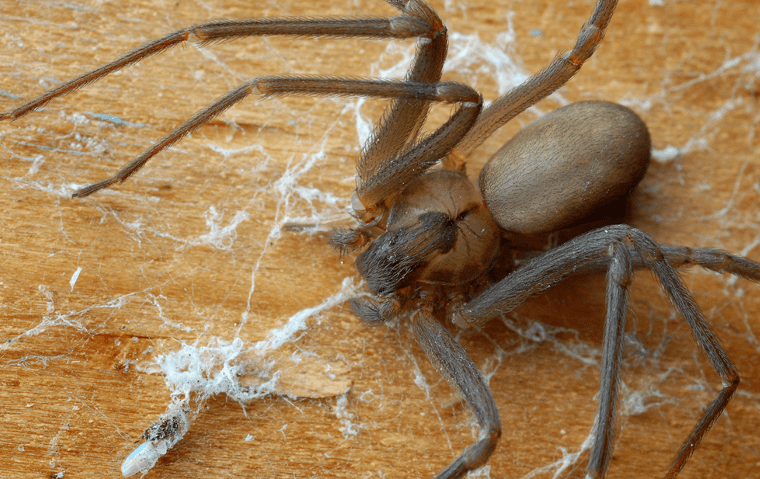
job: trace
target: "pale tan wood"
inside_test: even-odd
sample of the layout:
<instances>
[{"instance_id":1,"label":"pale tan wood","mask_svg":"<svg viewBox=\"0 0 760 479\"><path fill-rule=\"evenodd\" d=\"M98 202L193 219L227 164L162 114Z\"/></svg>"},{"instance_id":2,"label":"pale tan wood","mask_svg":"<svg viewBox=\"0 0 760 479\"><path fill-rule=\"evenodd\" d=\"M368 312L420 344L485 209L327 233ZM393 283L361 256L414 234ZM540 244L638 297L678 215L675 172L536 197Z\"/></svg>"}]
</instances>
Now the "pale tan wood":
<instances>
[{"instance_id":1,"label":"pale tan wood","mask_svg":"<svg viewBox=\"0 0 760 479\"><path fill-rule=\"evenodd\" d=\"M357 152L356 99L249 100L157 158L125 185L81 201L67 198L73 186L104 178L179 122L247 77L276 73L375 75L411 53L409 41L391 50L385 42L252 39L209 46L202 52L189 45L142 63L15 122L0 124L2 234L0 386L0 460L4 477L120 477L120 464L144 429L166 409L170 394L161 377L137 369L159 354L178 350L180 342L205 344L214 337L257 342L297 312L317 305L340 290L345 277L357 279L350 258L340 259L319 235L270 232L288 218L335 215L348 205ZM758 260L760 172L757 27L760 14L754 1L665 2L622 2L601 49L561 93L566 101L602 98L629 104L649 123L655 148L694 146L684 156L654 163L634 197L630 221L664 243L723 248ZM308 320L309 333L282 348L348 368L353 385L341 417L338 399L288 399L273 396L241 406L222 397L212 400L181 443L162 460L148 477L432 477L473 439L469 415L427 363L405 327L370 329L362 326L343 306ZM511 319L527 329L532 319L568 329L534 343L498 322L459 338L478 365L494 374L490 379L504 426L504 436L489 464L491 477L520 477L577 450L592 426L599 369L576 355L597 361L603 315L603 279L586 279L568 284L520 309ZM60 81L97 66L158 35L205 19L297 15L386 15L393 12L379 1L339 2L148 1L51 3L0 1L0 110L7 110ZM640 392L651 407L644 413L625 416L608 478L663 476L673 455L721 384L658 288L646 274L638 274L631 297L632 337L624 373L629 404ZM680 477L754 477L760 463L759 286L696 270L683 276L742 373L742 388ZM514 31L506 52L532 73L569 47L594 2L476 1L432 3L452 31L494 45L498 35ZM311 203L294 191L284 198L275 186L305 158L316 158L316 165L295 180L300 187L317 189L331 196ZM492 100L498 93L491 66L481 73L477 64L447 72L444 77L472 84ZM468 166L472 173L535 112L527 112L476 151ZM211 209L221 227L231 225L237 212L249 215L222 242L209 243ZM381 113L383 102L370 102L360 113L371 122ZM430 386L429 394L414 383L417 366ZM112 115L130 124L98 121L91 113ZM557 99L539 104L543 113L557 107ZM437 109L432 121L443 121L449 109ZM343 438L347 419L358 433ZM69 283L77 268L83 268L73 288ZM248 322L237 332L244 311Z\"/></svg>"}]
</instances>

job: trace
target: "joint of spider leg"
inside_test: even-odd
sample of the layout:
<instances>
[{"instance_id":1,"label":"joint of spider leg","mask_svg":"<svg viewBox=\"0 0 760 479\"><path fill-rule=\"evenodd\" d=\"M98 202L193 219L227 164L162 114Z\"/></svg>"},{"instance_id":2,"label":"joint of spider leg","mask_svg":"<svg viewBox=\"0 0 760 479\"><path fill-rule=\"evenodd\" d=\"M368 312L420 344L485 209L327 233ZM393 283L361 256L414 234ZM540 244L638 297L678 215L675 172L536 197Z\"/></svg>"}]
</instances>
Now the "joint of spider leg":
<instances>
[{"instance_id":1,"label":"joint of spider leg","mask_svg":"<svg viewBox=\"0 0 760 479\"><path fill-rule=\"evenodd\" d=\"M441 37L441 36L446 37L447 35L447 30L445 25L440 24L439 27L441 28L432 28L427 24L425 24L425 29L421 32L416 35L418 38L417 43L417 47L421 48L432 43Z\"/></svg>"},{"instance_id":2,"label":"joint of spider leg","mask_svg":"<svg viewBox=\"0 0 760 479\"><path fill-rule=\"evenodd\" d=\"M640 255L647 264L655 264L665 261L665 257L660 247L646 234L640 234L637 242L632 236L627 235L631 241L630 245L635 245Z\"/></svg>"},{"instance_id":3,"label":"joint of spider leg","mask_svg":"<svg viewBox=\"0 0 760 479\"><path fill-rule=\"evenodd\" d=\"M433 305L440 304L443 298L439 288L432 289L428 287L422 287L417 291L418 303L418 308L432 313L435 308Z\"/></svg>"},{"instance_id":4,"label":"joint of spider leg","mask_svg":"<svg viewBox=\"0 0 760 479\"><path fill-rule=\"evenodd\" d=\"M427 37L423 37L426 41L432 42L439 38L443 36L443 37L447 36L447 29L445 25L439 22L436 26L438 28L434 28Z\"/></svg>"},{"instance_id":5,"label":"joint of spider leg","mask_svg":"<svg viewBox=\"0 0 760 479\"><path fill-rule=\"evenodd\" d=\"M467 329L471 327L470 323L466 320L463 313L464 311L464 301L460 304L455 304L448 308L447 309L447 316L452 323L462 330Z\"/></svg>"},{"instance_id":6,"label":"joint of spider leg","mask_svg":"<svg viewBox=\"0 0 760 479\"><path fill-rule=\"evenodd\" d=\"M205 41L202 35L198 33L198 29L194 28L190 30L189 30L185 38L185 41L195 44L201 44Z\"/></svg>"},{"instance_id":7,"label":"joint of spider leg","mask_svg":"<svg viewBox=\"0 0 760 479\"><path fill-rule=\"evenodd\" d=\"M441 82L436 85L435 91L440 101L450 103L462 103L462 108L478 108L483 102L482 96L476 91L470 87L456 82Z\"/></svg>"},{"instance_id":8,"label":"joint of spider leg","mask_svg":"<svg viewBox=\"0 0 760 479\"><path fill-rule=\"evenodd\" d=\"M576 56L580 59L580 63L583 63L591 57L601 42L604 36L604 31L597 26L592 24L586 23L582 28L572 52L576 52Z\"/></svg>"},{"instance_id":9,"label":"joint of spider leg","mask_svg":"<svg viewBox=\"0 0 760 479\"><path fill-rule=\"evenodd\" d=\"M616 242L610 245L610 253L613 259L612 258L613 265L610 267L609 280L615 282L624 289L628 288L632 282L632 272L630 266L630 262L628 262L626 270L622 271L618 271L618 266L614 263L619 263L622 261L614 252L624 247L621 242ZM622 254L627 254L624 250Z\"/></svg>"},{"instance_id":10,"label":"joint of spider leg","mask_svg":"<svg viewBox=\"0 0 760 479\"><path fill-rule=\"evenodd\" d=\"M463 318L461 312L463 310L465 303L473 296L470 294L460 289L461 290L449 291L447 295L445 307L445 315L448 320L459 328L462 329L466 329L470 327Z\"/></svg>"},{"instance_id":11,"label":"joint of spider leg","mask_svg":"<svg viewBox=\"0 0 760 479\"><path fill-rule=\"evenodd\" d=\"M384 230L384 225L388 215L388 209L384 203L378 203L367 207L355 192L351 199L352 216L357 220L361 229L368 230L372 228L377 227ZM391 203L392 196L385 201Z\"/></svg>"},{"instance_id":12,"label":"joint of spider leg","mask_svg":"<svg viewBox=\"0 0 760 479\"><path fill-rule=\"evenodd\" d=\"M454 149L442 158L441 162L444 169L461 172L461 173L466 175L466 159L462 156L458 154Z\"/></svg>"},{"instance_id":13,"label":"joint of spider leg","mask_svg":"<svg viewBox=\"0 0 760 479\"><path fill-rule=\"evenodd\" d=\"M424 22L418 19L407 16L394 16L389 21L391 31L395 33L395 36L401 38L420 37L429 31L429 26Z\"/></svg>"},{"instance_id":14,"label":"joint of spider leg","mask_svg":"<svg viewBox=\"0 0 760 479\"><path fill-rule=\"evenodd\" d=\"M363 203L358 197L355 191L351 198L352 216L358 220L360 220L367 212L367 207ZM359 178L357 176L357 189L360 185L359 182Z\"/></svg>"},{"instance_id":15,"label":"joint of spider leg","mask_svg":"<svg viewBox=\"0 0 760 479\"><path fill-rule=\"evenodd\" d=\"M585 60L580 59L578 55L575 54L575 50L571 50L562 55L563 60L564 60L577 70L581 68Z\"/></svg>"}]
</instances>

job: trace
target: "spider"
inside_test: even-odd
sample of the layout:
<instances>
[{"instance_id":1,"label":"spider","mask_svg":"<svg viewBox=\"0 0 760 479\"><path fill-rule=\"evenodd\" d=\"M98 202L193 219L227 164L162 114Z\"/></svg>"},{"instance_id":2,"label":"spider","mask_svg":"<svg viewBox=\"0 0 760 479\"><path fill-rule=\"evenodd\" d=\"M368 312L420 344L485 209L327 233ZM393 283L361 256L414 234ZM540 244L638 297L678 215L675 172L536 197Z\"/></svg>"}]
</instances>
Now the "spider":
<instances>
[{"instance_id":1,"label":"spider","mask_svg":"<svg viewBox=\"0 0 760 479\"><path fill-rule=\"evenodd\" d=\"M608 316L597 436L588 470L592 476L603 477L611 454L615 393L625 315L625 290L633 268L649 267L655 270L727 385L679 454L670 474L676 475L700 439L725 406L738 385L738 376L671 267L692 263L758 280L758 264L717 251L659 247L644 233L620 224L595 230L510 269L502 280L489 284L502 236L490 217L505 231L534 234L559 229L588 220L602 206L624 200L643 175L648 160L649 142L645 126L625 108L605 103L578 104L561 110L525 130L485 167L480 180L484 201L463 175L463 159L498 127L566 82L595 50L610 19L615 2L600 0L574 51L554 62L550 67L482 112L480 96L464 85L438 83L445 53L445 32L436 14L421 2L390 2L402 15L384 24L403 35L425 37L406 82L386 82L315 78L267 78L241 87L186 123L110 179L80 190L75 196L85 196L122 181L142 167L149 158L231 106L255 88L265 94L332 94L377 96L396 100L363 152L354 204L358 226L335 233L330 241L344 252L364 248L356 262L375 298L357 298L350 303L359 318L370 325L386 322L406 311L413 311L412 320L418 339L432 361L468 401L485 434L440 476L457 477L484 464L501 434L497 409L482 376L438 320L445 316L461 327L479 325L572 274L608 270L610 279ZM613 126L598 142L616 146L596 154L616 167L598 172L590 168L585 173L595 179L603 173L620 173L610 184L594 183L578 206L568 207L577 189L572 180L587 184L572 162L551 185L568 187L570 194L546 196L542 189L534 209L510 218L515 208L523 207L522 197L550 181L530 169L532 165L517 154L527 144L533 152L543 129L560 129L559 146L546 148L544 165L560 151L571 159L587 154L592 143L584 130L573 130L574 125ZM287 21L262 23L264 28L294 29L296 34L370 35L372 22ZM460 105L450 120L433 134L416 141L430 101L449 101ZM110 72L107 67L69 82L1 117L13 119ZM129 59L115 62L119 68L156 52L156 41ZM215 24L226 31L237 22ZM202 42L215 40L193 31ZM536 210L554 212L554 216L541 216ZM516 199L511 186L523 188ZM251 33L230 32L225 35L240 36ZM430 168L441 159L442 169ZM174 40L188 40L179 33Z\"/></svg>"}]
</instances>

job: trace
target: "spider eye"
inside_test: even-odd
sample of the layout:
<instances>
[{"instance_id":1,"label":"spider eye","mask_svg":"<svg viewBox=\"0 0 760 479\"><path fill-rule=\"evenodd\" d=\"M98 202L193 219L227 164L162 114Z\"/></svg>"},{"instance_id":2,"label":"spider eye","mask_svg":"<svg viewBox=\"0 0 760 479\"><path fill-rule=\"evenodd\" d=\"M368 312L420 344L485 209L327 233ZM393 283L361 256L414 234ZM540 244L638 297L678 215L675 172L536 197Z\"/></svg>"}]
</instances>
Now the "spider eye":
<instances>
[{"instance_id":1,"label":"spider eye","mask_svg":"<svg viewBox=\"0 0 760 479\"><path fill-rule=\"evenodd\" d=\"M464 220L472 213L478 208L478 205L472 205L472 206L468 208L460 213L458 215L455 220L457 222L463 221Z\"/></svg>"}]
</instances>

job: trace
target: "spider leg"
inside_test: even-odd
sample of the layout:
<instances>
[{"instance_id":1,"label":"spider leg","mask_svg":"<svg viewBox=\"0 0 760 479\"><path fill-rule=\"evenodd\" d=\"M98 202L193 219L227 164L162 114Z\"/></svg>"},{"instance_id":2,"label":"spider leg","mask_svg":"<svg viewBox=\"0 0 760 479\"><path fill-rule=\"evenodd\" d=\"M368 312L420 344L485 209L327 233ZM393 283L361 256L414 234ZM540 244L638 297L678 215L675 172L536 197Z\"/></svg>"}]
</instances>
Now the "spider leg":
<instances>
[{"instance_id":1,"label":"spider leg","mask_svg":"<svg viewBox=\"0 0 760 479\"><path fill-rule=\"evenodd\" d=\"M578 72L586 60L590 58L602 40L616 6L618 0L599 0L588 22L583 25L573 49L555 58L550 65L496 100L483 112L474 126L452 152L450 156L457 162L461 162L496 130L523 111L560 88Z\"/></svg>"},{"instance_id":2,"label":"spider leg","mask_svg":"<svg viewBox=\"0 0 760 479\"><path fill-rule=\"evenodd\" d=\"M592 453L587 470L590 477L595 478L604 477L612 455L614 434L614 425L625 328L628 286L632 280L633 272L630 253L622 242L616 241L609 246L611 260L607 276L606 315L602 357L599 407L596 419L594 443L592 447Z\"/></svg>"},{"instance_id":3,"label":"spider leg","mask_svg":"<svg viewBox=\"0 0 760 479\"><path fill-rule=\"evenodd\" d=\"M625 290L630 280L630 271L635 267L647 267L653 271L671 300L688 324L697 343L707 355L723 382L723 388L716 399L709 405L675 457L667 478L673 478L677 475L704 436L726 407L739 384L738 373L688 291L684 286L670 261L688 263L689 258L706 267L730 272L753 279L760 277L760 265L743 258L737 258L715 250L692 250L691 256L682 248L666 247L664 252L646 233L626 225L617 225L598 229L576 238L531 260L452 314L454 322L463 326L479 325L500 314L510 311L529 298L536 295L565 278L580 273L589 272L589 265L597 269L606 262L608 273L607 313L599 413L597 420L597 433L588 470L590 477L599 478L604 477L612 446L612 429L617 389L617 377L620 367L620 343L623 332L627 299Z\"/></svg>"},{"instance_id":4,"label":"spider leg","mask_svg":"<svg viewBox=\"0 0 760 479\"><path fill-rule=\"evenodd\" d=\"M466 473L484 465L496 446L501 435L501 424L497 407L487 384L474 363L467 355L465 351L435 317L423 309L412 318L412 330L422 348L431 362L447 381L464 399L473 412L481 430L480 437L477 442L467 447L463 453L438 475L436 479L457 478L463 477Z\"/></svg>"},{"instance_id":5,"label":"spider leg","mask_svg":"<svg viewBox=\"0 0 760 479\"><path fill-rule=\"evenodd\" d=\"M365 146L358 167L360 178L365 178L385 159L401 150L411 138L415 137L424 122L429 102L404 100L397 100L379 122L371 138ZM432 8L422 2L410 1L409 3L389 0L395 7L427 28L418 44L418 48L410 69L405 78L406 81L416 81L436 84L440 79L447 50L447 33L442 21Z\"/></svg>"},{"instance_id":6,"label":"spider leg","mask_svg":"<svg viewBox=\"0 0 760 479\"><path fill-rule=\"evenodd\" d=\"M668 245L659 245L661 251L668 263L675 268L694 266L699 266L716 272L732 274L756 282L760 282L760 265L746 258L728 253L722 250L707 248L692 248ZM588 273L603 272L608 268L607 258L599 258L583 266L578 272ZM629 247L631 251L634 270L647 267L647 263L637 252L635 248Z\"/></svg>"},{"instance_id":7,"label":"spider leg","mask_svg":"<svg viewBox=\"0 0 760 479\"><path fill-rule=\"evenodd\" d=\"M724 386L718 396L707 408L677 453L666 478L675 478L704 436L720 416L738 387L740 380L734 365L720 344L718 339L705 320L700 310L678 276L675 270L665 258L657 245L648 235L636 230L638 237L635 241L641 255L655 273L673 303L687 322L697 343L708 356L721 379ZM754 265L756 275L760 266Z\"/></svg>"},{"instance_id":8,"label":"spider leg","mask_svg":"<svg viewBox=\"0 0 760 479\"><path fill-rule=\"evenodd\" d=\"M399 183L420 175L451 149L472 124L480 111L482 99L479 94L469 87L451 82L432 84L424 83L336 78L282 77L264 77L250 80L232 91L198 113L164 137L110 178L85 187L75 192L73 197L83 197L126 180L144 166L149 159L225 111L251 94L258 93L264 96L289 95L307 95L358 96L388 98L405 98L461 104L447 122L432 133L397 157L392 159L368 179L359 198L367 197L373 199L389 190L393 191Z\"/></svg>"},{"instance_id":9,"label":"spider leg","mask_svg":"<svg viewBox=\"0 0 760 479\"><path fill-rule=\"evenodd\" d=\"M377 124L373 134L364 145L361 157L357 163L358 182L360 184L377 170L378 166L401 151L411 139L416 138L428 113L429 102L419 100L397 99L386 111ZM446 29L441 20L432 8L422 2L408 2L396 0L388 0L391 4L412 19L426 26L427 30L419 42L416 54L405 80L418 82L437 83L440 79L447 52L447 36Z\"/></svg>"},{"instance_id":10,"label":"spider leg","mask_svg":"<svg viewBox=\"0 0 760 479\"><path fill-rule=\"evenodd\" d=\"M470 127L480 110L481 97L470 88L464 93L457 87L455 102L465 103L444 126L428 137L413 144L424 122L431 101L449 101L423 94L372 93L344 88L346 84L356 81L341 79L322 79L336 83L335 87L324 86L319 89L301 89L294 77L289 84L296 86L275 91L263 91L262 79L255 79L234 90L167 135L111 178L86 187L76 192L74 197L82 197L125 180L143 166L150 158L232 106L251 93L254 83L264 95L275 94L355 95L378 96L395 100L377 126L358 163L358 187L356 196L365 211L372 210L365 219L369 223L379 209L377 205L399 189L404 180L410 180L424 171L452 148ZM402 14L396 17L359 19L341 18L308 19L294 18L207 22L176 31L140 46L114 61L62 84L11 111L0 114L0 120L19 118L55 99L87 85L147 57L161 53L180 43L191 41L204 44L252 36L275 35L392 38L421 37L415 59L406 79L406 90L413 91L412 83L439 83L447 49L446 28L434 10L420 0L385 0ZM442 96L451 95L451 87L441 85Z\"/></svg>"},{"instance_id":11,"label":"spider leg","mask_svg":"<svg viewBox=\"0 0 760 479\"><path fill-rule=\"evenodd\" d=\"M36 98L8 112L0 113L0 120L15 120L46 104L53 99L63 96L148 57L159 54L181 43L188 41L196 42L202 45L244 37L277 35L387 38L409 38L421 36L430 30L429 26L417 19L405 15L389 18L375 18L361 19L339 18L309 19L294 18L235 21L219 21L203 23L176 31L131 50L121 57L94 70L81 75L45 92Z\"/></svg>"}]
</instances>

